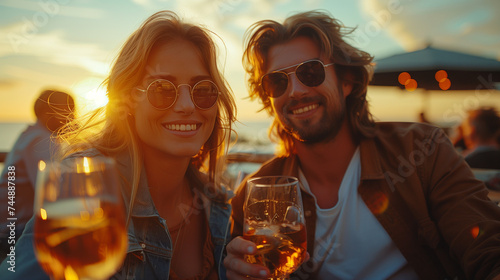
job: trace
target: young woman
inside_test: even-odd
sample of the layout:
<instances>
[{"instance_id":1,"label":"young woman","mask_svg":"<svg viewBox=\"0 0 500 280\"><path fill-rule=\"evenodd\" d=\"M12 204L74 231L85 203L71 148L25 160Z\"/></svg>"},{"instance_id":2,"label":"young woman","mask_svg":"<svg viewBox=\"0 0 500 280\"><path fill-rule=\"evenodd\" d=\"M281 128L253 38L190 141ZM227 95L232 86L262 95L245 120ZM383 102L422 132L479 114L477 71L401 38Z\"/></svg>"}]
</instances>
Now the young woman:
<instances>
[{"instance_id":1,"label":"young woman","mask_svg":"<svg viewBox=\"0 0 500 280\"><path fill-rule=\"evenodd\" d=\"M115 159L122 178L122 192L127 207L129 244L126 258L122 267L113 278L122 279L225 279L225 272L222 263L224 247L229 240L230 227L229 222L231 208L227 202L227 196L218 179L221 170L221 162L235 116L235 104L229 88L218 69L216 59L216 47L208 31L198 26L182 22L173 12L163 11L151 16L128 38L117 57L106 83L109 101L106 107L96 112L61 135L68 145L63 152L65 156L76 154L91 156L107 156ZM19 261L21 273L25 270Z\"/></svg>"}]
</instances>

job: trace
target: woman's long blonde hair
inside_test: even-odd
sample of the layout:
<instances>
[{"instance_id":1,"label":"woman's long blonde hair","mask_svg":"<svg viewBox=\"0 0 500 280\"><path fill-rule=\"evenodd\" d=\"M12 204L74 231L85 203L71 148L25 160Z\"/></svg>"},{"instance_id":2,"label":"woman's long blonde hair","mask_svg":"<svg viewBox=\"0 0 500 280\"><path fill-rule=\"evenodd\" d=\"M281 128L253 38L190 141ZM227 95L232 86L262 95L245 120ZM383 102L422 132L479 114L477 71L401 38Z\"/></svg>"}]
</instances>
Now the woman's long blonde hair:
<instances>
[{"instance_id":1,"label":"woman's long blonde hair","mask_svg":"<svg viewBox=\"0 0 500 280\"><path fill-rule=\"evenodd\" d=\"M210 188L219 188L218 178L223 166L223 159L232 129L232 124L235 120L236 109L231 90L218 68L216 59L217 48L211 36L211 32L202 27L181 21L177 15L170 11L160 11L151 16L127 39L115 61L109 76L103 83L107 88L108 103L105 108L100 108L66 127L59 137L68 145L62 151L62 157L91 148L95 148L105 155L112 156L125 151L129 153L131 160L133 177L131 198L129 204L129 218L132 209L142 167L142 155L133 119L131 115L134 98L138 98L136 94L136 88L141 82L147 70L146 66L149 55L155 46L177 39L181 39L191 42L199 51L204 64L208 70L211 77L218 87L221 93L217 104L218 111L213 132L197 154L191 159L191 166L208 174ZM217 200L226 198L222 196L214 196Z\"/></svg>"}]
</instances>

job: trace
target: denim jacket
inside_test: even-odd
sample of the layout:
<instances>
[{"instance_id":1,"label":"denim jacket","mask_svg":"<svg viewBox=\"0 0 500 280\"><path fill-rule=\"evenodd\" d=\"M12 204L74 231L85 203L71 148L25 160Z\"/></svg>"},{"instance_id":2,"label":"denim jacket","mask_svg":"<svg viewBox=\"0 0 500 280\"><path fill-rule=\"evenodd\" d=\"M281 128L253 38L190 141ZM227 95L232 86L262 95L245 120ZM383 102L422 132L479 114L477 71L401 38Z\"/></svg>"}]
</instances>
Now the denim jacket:
<instances>
[{"instance_id":1,"label":"denim jacket","mask_svg":"<svg viewBox=\"0 0 500 280\"><path fill-rule=\"evenodd\" d=\"M139 183L139 188L135 199L128 230L128 249L123 265L110 279L126 279L130 280L141 279L168 279L172 255L172 241L164 219L159 216L148 189L145 173L142 172ZM198 210L205 210L214 250L214 259L218 274L220 279L226 279L226 271L222 263L225 254L224 247L230 240L230 222L231 206L227 203L216 202L209 199L210 191L201 192L196 189L201 196L202 203L195 203L193 207L198 207ZM49 279L37 262L33 248L33 239L34 219L32 218L28 223L21 237L16 244L15 254L15 273L8 270L12 263L9 263L9 255L0 266L1 279ZM126 207L130 197L130 184L124 182L132 182L129 156L123 153L116 158L118 169L123 177L122 192ZM85 152L84 156L99 156L97 152Z\"/></svg>"}]
</instances>

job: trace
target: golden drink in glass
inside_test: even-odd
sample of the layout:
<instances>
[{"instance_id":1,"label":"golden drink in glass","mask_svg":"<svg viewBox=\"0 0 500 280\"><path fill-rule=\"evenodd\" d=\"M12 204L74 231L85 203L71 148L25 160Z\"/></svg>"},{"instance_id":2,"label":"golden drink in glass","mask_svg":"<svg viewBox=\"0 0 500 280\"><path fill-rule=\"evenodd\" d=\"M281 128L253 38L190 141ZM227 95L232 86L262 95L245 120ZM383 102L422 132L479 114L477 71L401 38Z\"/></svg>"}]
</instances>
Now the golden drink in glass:
<instances>
[{"instance_id":1,"label":"golden drink in glass","mask_svg":"<svg viewBox=\"0 0 500 280\"><path fill-rule=\"evenodd\" d=\"M297 179L293 177L274 176L249 179L246 199L244 208L245 212L244 238L255 243L257 247L257 253L253 255L245 255L246 262L264 265L270 270L272 279L287 279L305 260L307 248L306 228L303 214L301 197Z\"/></svg>"},{"instance_id":2,"label":"golden drink in glass","mask_svg":"<svg viewBox=\"0 0 500 280\"><path fill-rule=\"evenodd\" d=\"M35 252L38 260L45 271L54 279L108 279L121 265L125 256L128 241L123 203L118 188L118 182L112 161L108 159L86 158L75 158L65 162L61 165L57 164L45 167L40 173L37 183L39 187L36 196L34 239Z\"/></svg>"}]
</instances>

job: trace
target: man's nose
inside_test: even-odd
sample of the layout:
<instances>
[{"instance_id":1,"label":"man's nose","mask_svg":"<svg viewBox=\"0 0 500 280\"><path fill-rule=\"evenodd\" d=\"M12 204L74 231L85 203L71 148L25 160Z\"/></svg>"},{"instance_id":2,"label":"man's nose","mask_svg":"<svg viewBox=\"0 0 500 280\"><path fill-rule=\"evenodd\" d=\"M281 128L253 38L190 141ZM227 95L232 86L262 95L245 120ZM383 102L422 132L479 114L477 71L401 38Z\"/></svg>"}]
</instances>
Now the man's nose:
<instances>
[{"instance_id":1,"label":"man's nose","mask_svg":"<svg viewBox=\"0 0 500 280\"><path fill-rule=\"evenodd\" d=\"M298 78L294 72L288 74L289 81L288 90L288 94L290 98L300 98L309 91L308 87L303 84Z\"/></svg>"}]
</instances>

